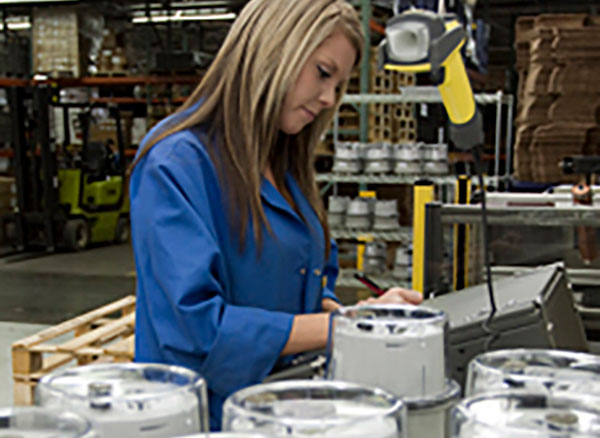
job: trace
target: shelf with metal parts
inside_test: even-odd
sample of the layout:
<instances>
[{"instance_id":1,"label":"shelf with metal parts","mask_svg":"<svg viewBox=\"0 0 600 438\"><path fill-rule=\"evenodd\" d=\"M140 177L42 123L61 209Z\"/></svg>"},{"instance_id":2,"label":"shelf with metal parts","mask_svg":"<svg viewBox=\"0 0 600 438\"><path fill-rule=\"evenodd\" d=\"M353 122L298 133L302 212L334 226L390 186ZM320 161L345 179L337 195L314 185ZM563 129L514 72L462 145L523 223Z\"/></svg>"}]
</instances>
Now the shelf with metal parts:
<instances>
[{"instance_id":1,"label":"shelf with metal parts","mask_svg":"<svg viewBox=\"0 0 600 438\"><path fill-rule=\"evenodd\" d=\"M474 95L475 102L480 105L496 105L494 152L494 177L495 187L499 185L500 180L506 180L510 178L512 158L513 124L514 99L513 95L499 91L495 93L478 93ZM400 87L397 94L348 94L343 97L342 103L348 104L359 105L374 103L390 104L403 103L443 103L438 87L428 86L411 86L409 87ZM500 161L503 155L501 149L501 140L503 128L503 118L505 122L504 128L506 151L504 155L507 164L504 176L500 175ZM336 113L333 130L334 144L339 141L340 128L338 118ZM400 176L396 180L392 177L385 181L411 180L408 176ZM404 182L388 182L397 184Z\"/></svg>"}]
</instances>

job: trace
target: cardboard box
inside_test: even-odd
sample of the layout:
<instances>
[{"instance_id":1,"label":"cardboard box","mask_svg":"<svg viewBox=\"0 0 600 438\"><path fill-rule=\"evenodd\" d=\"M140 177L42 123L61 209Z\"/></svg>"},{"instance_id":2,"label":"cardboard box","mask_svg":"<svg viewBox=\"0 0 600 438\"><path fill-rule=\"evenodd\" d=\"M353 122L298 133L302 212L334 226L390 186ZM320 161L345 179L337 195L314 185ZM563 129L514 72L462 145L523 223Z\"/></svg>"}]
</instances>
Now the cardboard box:
<instances>
[{"instance_id":1,"label":"cardboard box","mask_svg":"<svg viewBox=\"0 0 600 438\"><path fill-rule=\"evenodd\" d=\"M53 7L51 8L34 8L32 37L33 51L33 68L35 73L42 73L57 77L64 76L81 77L87 70L87 55L86 44L80 34L78 13L76 8L68 7Z\"/></svg>"}]
</instances>

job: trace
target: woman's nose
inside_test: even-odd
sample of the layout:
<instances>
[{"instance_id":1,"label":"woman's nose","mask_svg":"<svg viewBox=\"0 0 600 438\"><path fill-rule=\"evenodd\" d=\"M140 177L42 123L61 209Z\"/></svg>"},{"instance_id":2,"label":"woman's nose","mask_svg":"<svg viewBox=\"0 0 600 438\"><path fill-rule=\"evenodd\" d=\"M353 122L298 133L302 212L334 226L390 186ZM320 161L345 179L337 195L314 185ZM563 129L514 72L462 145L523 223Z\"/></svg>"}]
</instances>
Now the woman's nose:
<instances>
[{"instance_id":1,"label":"woman's nose","mask_svg":"<svg viewBox=\"0 0 600 438\"><path fill-rule=\"evenodd\" d=\"M320 97L320 101L324 109L325 108L330 108L335 105L336 95L336 87L334 86L326 85L322 91Z\"/></svg>"}]
</instances>

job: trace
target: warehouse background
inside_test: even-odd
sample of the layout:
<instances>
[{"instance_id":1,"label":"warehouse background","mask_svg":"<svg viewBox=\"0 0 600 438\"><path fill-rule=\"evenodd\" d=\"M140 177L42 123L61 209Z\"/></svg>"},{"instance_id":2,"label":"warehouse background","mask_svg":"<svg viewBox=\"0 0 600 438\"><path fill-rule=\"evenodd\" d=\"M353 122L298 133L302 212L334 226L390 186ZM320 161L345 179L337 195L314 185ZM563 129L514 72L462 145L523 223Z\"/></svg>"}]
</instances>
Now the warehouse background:
<instances>
[{"instance_id":1,"label":"warehouse background","mask_svg":"<svg viewBox=\"0 0 600 438\"><path fill-rule=\"evenodd\" d=\"M0 321L7 321L3 346L40 328L39 324L54 325L133 293L135 282L134 263L128 243L91 243L86 251L68 252L60 242L67 233L62 224L51 243L43 218L48 206L43 193L49 187L57 188L53 178L43 181L41 168L50 168L58 180L59 169L79 169L90 157L83 153L84 143L102 145L104 152L97 175L118 176L134 155L147 130L186 101L208 67L245 1L81 1L46 2L2 1L0 9L0 217L12 217L19 212L18 170L26 176L27 207L42 218L23 246L14 244L15 226L0 226ZM550 184L576 181L576 177L563 174L556 164L566 155L598 154L600 147L600 88L595 77L600 65L600 21L597 1L568 1L446 0L447 10L456 11L471 30L473 44L464 54L474 92L497 96L502 111L499 125L497 101L484 106L486 172L497 187L542 189ZM365 267L357 259L371 258L382 285L409 284L413 198L411 183L418 178L395 174L339 179L333 171L336 153L335 134L341 143L398 144L417 142L449 145L445 173L432 177L443 200L454 196L445 183L457 173L472 172L472 155L456 151L447 138L447 120L442 105L417 101L412 102L343 104L336 122L322 139L316 165L325 203L332 213L329 195L394 201L393 230L385 233L338 229L333 232L340 245L341 274L338 293L346 303L366 296L366 292L351 276ZM353 1L362 18L368 45L364 62L351 78L349 94L397 95L400 87L431 86L427 76L380 72L376 68L376 51L386 20L392 16L392 1ZM26 149L27 164L20 163L15 154L15 144L21 140ZM438 1L401 2L434 9ZM47 148L51 163L44 163L43 147ZM46 109L48 125L40 122ZM17 104L22 117L14 118ZM482 268L473 260L472 270ZM539 234L541 242L549 236Z\"/></svg>"}]
</instances>

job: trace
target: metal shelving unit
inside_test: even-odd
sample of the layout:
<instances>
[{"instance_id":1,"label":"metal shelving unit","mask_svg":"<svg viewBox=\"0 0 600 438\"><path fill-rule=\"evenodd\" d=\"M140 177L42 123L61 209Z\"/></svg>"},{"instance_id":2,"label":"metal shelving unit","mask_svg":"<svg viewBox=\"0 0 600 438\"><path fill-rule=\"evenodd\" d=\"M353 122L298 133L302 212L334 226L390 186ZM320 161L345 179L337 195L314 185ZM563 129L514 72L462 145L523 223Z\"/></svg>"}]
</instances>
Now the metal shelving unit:
<instances>
[{"instance_id":1,"label":"metal shelving unit","mask_svg":"<svg viewBox=\"0 0 600 438\"><path fill-rule=\"evenodd\" d=\"M507 106L506 125L506 167L504 179L508 179L510 176L512 157L513 124L514 96L499 91L495 93L477 93L474 97L476 102L481 105L496 105L496 122L494 168L495 182L497 187L501 178L500 174L500 143L502 127L503 105ZM418 86L414 87L400 87L398 94L389 95L371 94L363 94L345 95L342 102L349 104L360 104L362 109L367 103L377 103L388 104L414 102L419 103L442 103L442 99L437 87L431 86ZM334 121L334 143L338 143L339 135L339 126L337 112Z\"/></svg>"},{"instance_id":2,"label":"metal shelving unit","mask_svg":"<svg viewBox=\"0 0 600 438\"><path fill-rule=\"evenodd\" d=\"M410 175L376 174L349 174L327 173L321 173L316 175L317 182L346 183L369 184L386 184L390 185L399 184L413 184L417 181L426 179L436 184L453 184L457 178L453 176L445 176L441 177L421 175Z\"/></svg>"},{"instance_id":3,"label":"metal shelving unit","mask_svg":"<svg viewBox=\"0 0 600 438\"><path fill-rule=\"evenodd\" d=\"M363 230L339 229L331 228L331 234L334 239L358 239L362 237L372 237L375 241L395 242L408 243L412 241L412 228L406 227L396 231L385 231Z\"/></svg>"}]
</instances>

